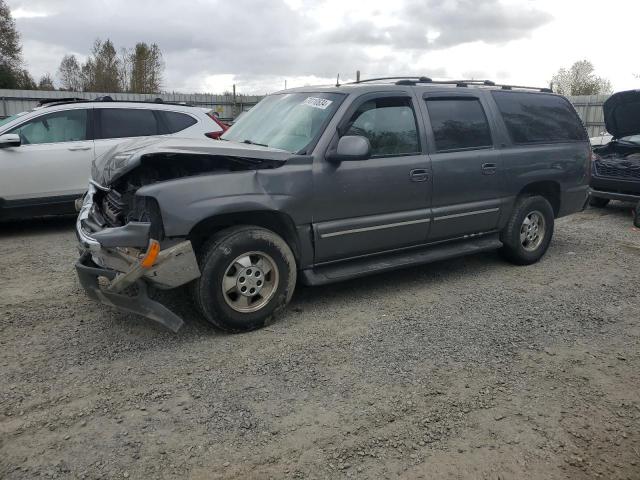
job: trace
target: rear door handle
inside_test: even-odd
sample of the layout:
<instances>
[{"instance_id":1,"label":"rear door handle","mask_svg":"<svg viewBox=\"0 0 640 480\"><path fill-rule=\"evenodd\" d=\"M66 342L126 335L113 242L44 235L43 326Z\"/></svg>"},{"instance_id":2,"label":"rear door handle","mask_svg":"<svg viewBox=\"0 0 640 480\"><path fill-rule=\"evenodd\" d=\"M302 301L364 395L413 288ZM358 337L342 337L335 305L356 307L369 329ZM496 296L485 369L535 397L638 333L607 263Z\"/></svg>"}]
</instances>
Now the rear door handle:
<instances>
[{"instance_id":1,"label":"rear door handle","mask_svg":"<svg viewBox=\"0 0 640 480\"><path fill-rule=\"evenodd\" d=\"M482 173L485 175L491 175L496 173L497 167L496 163L485 163L481 165Z\"/></svg>"},{"instance_id":2,"label":"rear door handle","mask_svg":"<svg viewBox=\"0 0 640 480\"><path fill-rule=\"evenodd\" d=\"M88 146L73 146L68 148L69 151L85 151L90 149L92 147Z\"/></svg>"},{"instance_id":3,"label":"rear door handle","mask_svg":"<svg viewBox=\"0 0 640 480\"><path fill-rule=\"evenodd\" d=\"M414 169L410 171L410 177L411 181L418 182L422 182L426 181L429 177L429 172L425 169Z\"/></svg>"}]
</instances>

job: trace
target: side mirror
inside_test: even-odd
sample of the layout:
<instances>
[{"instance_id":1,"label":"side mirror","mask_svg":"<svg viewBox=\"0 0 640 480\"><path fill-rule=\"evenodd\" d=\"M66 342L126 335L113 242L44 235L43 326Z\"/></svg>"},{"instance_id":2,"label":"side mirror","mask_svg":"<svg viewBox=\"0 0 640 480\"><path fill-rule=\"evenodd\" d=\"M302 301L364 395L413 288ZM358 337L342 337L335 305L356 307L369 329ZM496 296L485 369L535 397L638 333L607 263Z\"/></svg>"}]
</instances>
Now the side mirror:
<instances>
[{"instance_id":1,"label":"side mirror","mask_svg":"<svg viewBox=\"0 0 640 480\"><path fill-rule=\"evenodd\" d=\"M19 135L15 134L5 134L0 136L0 148L17 147L21 145L21 139Z\"/></svg>"},{"instance_id":2,"label":"side mirror","mask_svg":"<svg viewBox=\"0 0 640 480\"><path fill-rule=\"evenodd\" d=\"M339 139L338 144L335 150L328 153L326 158L331 161L350 161L365 160L371 157L371 146L369 140L363 136L344 136Z\"/></svg>"}]
</instances>

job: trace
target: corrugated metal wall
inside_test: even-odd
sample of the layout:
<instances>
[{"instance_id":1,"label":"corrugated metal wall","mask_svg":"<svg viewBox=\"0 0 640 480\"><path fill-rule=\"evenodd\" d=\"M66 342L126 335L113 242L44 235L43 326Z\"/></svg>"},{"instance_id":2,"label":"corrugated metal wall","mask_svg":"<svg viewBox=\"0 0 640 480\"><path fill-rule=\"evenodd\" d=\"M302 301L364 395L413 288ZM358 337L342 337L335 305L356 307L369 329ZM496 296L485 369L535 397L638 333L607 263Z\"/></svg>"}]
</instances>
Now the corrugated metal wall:
<instances>
[{"instance_id":1,"label":"corrugated metal wall","mask_svg":"<svg viewBox=\"0 0 640 480\"><path fill-rule=\"evenodd\" d=\"M119 93L94 93L51 91L27 90L14 90L0 89L0 119L17 113L29 110L38 105L39 100L75 97L89 100L106 95L111 96L114 100L137 101L153 101L158 98L162 98L166 102L186 103L194 106L207 107L214 109L222 120L232 120L241 112L249 109L260 100L262 96L230 95L188 94L141 94Z\"/></svg>"},{"instance_id":2,"label":"corrugated metal wall","mask_svg":"<svg viewBox=\"0 0 640 480\"><path fill-rule=\"evenodd\" d=\"M232 95L187 94L161 94L155 95L147 94L111 93L90 93L51 91L8 90L0 89L0 119L30 109L36 106L40 100L45 99L73 97L88 99L94 99L99 96L109 95L116 100L143 101L152 101L159 97L168 102L186 103L197 106L209 107L215 110L223 120L232 120L241 112L249 109L264 97L258 96ZM602 104L610 95L591 95L589 96L576 96L568 97L573 104L588 130L590 137L597 136L605 130L602 109Z\"/></svg>"},{"instance_id":3,"label":"corrugated metal wall","mask_svg":"<svg viewBox=\"0 0 640 480\"><path fill-rule=\"evenodd\" d=\"M605 127L602 106L604 102L611 95L586 95L582 96L569 96L568 98L573 104L586 127L590 137L599 136L605 129Z\"/></svg>"}]
</instances>

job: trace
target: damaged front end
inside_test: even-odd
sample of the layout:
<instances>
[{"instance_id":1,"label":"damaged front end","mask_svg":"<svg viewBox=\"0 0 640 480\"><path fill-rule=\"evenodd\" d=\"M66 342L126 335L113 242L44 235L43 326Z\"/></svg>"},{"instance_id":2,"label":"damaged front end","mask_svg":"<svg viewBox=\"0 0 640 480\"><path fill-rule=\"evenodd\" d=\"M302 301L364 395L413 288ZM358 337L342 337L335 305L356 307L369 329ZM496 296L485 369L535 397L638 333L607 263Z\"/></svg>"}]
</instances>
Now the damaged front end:
<instances>
[{"instance_id":1,"label":"damaged front end","mask_svg":"<svg viewBox=\"0 0 640 480\"><path fill-rule=\"evenodd\" d=\"M100 190L93 183L84 198L75 228L79 240L80 258L76 264L76 270L81 284L91 298L125 311L139 314L158 322L175 332L183 325L183 320L164 306L150 298L148 292L149 284L161 289L170 289L187 283L199 277L200 273L191 242L187 240L166 241L152 221L132 221L118 227L112 219L110 225L105 218L117 219L109 198L110 190Z\"/></svg>"},{"instance_id":2,"label":"damaged front end","mask_svg":"<svg viewBox=\"0 0 640 480\"><path fill-rule=\"evenodd\" d=\"M640 202L640 90L617 92L604 102L603 109L606 128L613 138L607 145L595 147L590 185L591 189L590 196L601 199L605 202L609 200L616 200L636 202Z\"/></svg>"},{"instance_id":3,"label":"damaged front end","mask_svg":"<svg viewBox=\"0 0 640 480\"><path fill-rule=\"evenodd\" d=\"M173 289L199 278L200 272L191 241L185 237L166 237L160 204L155 199L137 193L141 187L191 176L206 175L277 166L282 161L256 158L246 155L250 147L239 146L234 149L219 142L214 146L193 140L159 141L147 141L117 147L93 167L93 178L79 208L76 231L79 242L80 258L76 264L76 271L81 284L91 298L122 310L138 314L158 322L175 332L183 325L183 320L164 306L150 297L149 287L160 289ZM265 152L259 152L257 156L263 156Z\"/></svg>"}]
</instances>

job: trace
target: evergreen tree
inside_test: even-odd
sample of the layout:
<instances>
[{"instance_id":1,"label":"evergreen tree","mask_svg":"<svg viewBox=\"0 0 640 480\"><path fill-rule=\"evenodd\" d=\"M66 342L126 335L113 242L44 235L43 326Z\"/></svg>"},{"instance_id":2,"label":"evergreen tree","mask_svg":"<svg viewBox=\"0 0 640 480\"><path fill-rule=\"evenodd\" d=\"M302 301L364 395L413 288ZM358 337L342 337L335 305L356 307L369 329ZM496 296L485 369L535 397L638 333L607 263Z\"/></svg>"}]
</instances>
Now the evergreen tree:
<instances>
[{"instance_id":1,"label":"evergreen tree","mask_svg":"<svg viewBox=\"0 0 640 480\"><path fill-rule=\"evenodd\" d=\"M149 45L143 42L139 42L135 47L130 57L131 70L130 91L137 93L159 93L161 87L164 64L161 52L157 44Z\"/></svg>"},{"instance_id":2,"label":"evergreen tree","mask_svg":"<svg viewBox=\"0 0 640 480\"><path fill-rule=\"evenodd\" d=\"M22 52L19 33L16 29L14 21L9 8L6 4L4 0L0 0L0 88L20 88L19 85L24 85L24 73L22 70Z\"/></svg>"}]
</instances>

